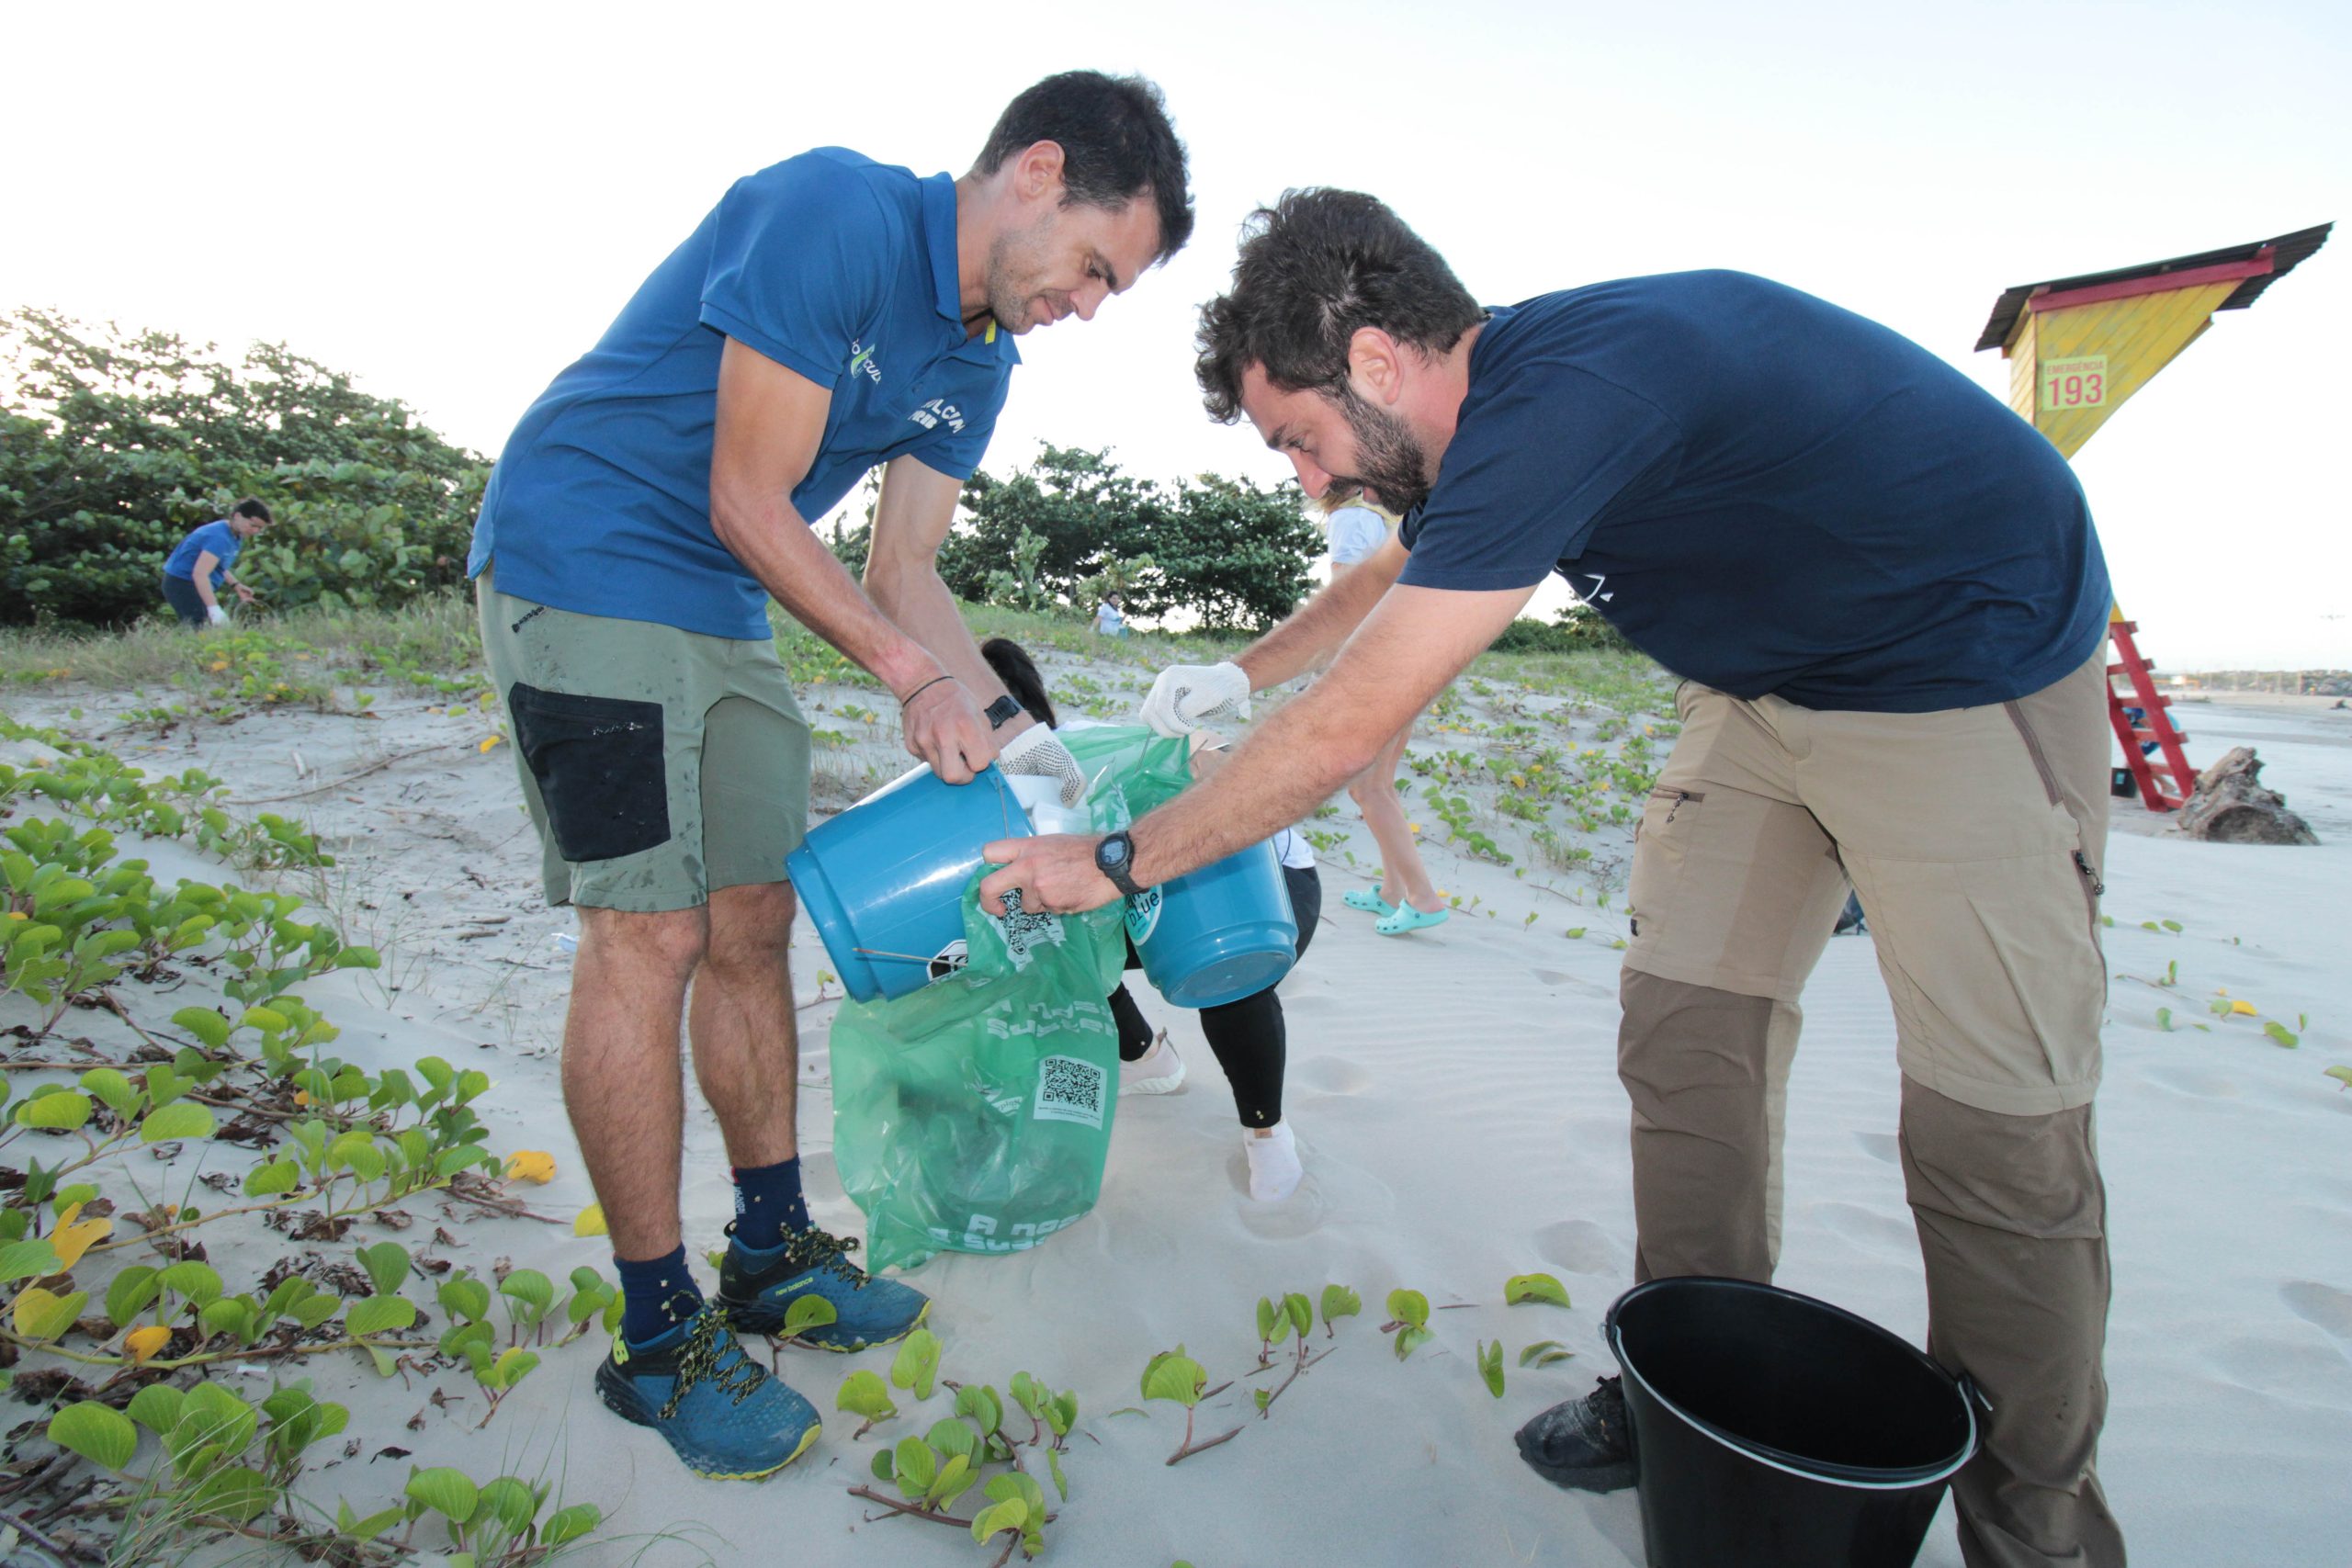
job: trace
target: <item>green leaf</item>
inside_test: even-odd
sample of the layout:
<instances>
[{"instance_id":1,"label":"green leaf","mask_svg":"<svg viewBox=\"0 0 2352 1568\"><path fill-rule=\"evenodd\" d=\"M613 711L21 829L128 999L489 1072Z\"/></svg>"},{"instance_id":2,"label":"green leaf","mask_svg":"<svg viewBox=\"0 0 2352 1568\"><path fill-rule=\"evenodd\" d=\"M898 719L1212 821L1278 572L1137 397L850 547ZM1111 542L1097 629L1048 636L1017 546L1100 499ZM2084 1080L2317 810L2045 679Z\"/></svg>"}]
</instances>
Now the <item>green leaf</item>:
<instances>
[{"instance_id":1,"label":"green leaf","mask_svg":"<svg viewBox=\"0 0 2352 1568\"><path fill-rule=\"evenodd\" d=\"M541 1530L542 1544L551 1547L560 1546L590 1534L602 1521L601 1512L595 1505L583 1503L564 1507L548 1516Z\"/></svg>"},{"instance_id":2,"label":"green leaf","mask_svg":"<svg viewBox=\"0 0 2352 1568\"><path fill-rule=\"evenodd\" d=\"M1271 1340L1273 1337L1278 1308L1272 1299L1261 1296L1257 1303L1256 1313L1257 1336L1262 1341Z\"/></svg>"},{"instance_id":3,"label":"green leaf","mask_svg":"<svg viewBox=\"0 0 2352 1568\"><path fill-rule=\"evenodd\" d=\"M73 1090L36 1096L22 1102L17 1107L14 1119L18 1124L28 1128L62 1131L76 1130L87 1122L93 1111L93 1102L89 1096Z\"/></svg>"},{"instance_id":4,"label":"green leaf","mask_svg":"<svg viewBox=\"0 0 2352 1568\"><path fill-rule=\"evenodd\" d=\"M242 1524L252 1520L271 1506L276 1495L266 1479L252 1468L236 1466L213 1472L188 1493L188 1504L200 1515L221 1517Z\"/></svg>"},{"instance_id":5,"label":"green leaf","mask_svg":"<svg viewBox=\"0 0 2352 1568\"><path fill-rule=\"evenodd\" d=\"M1029 1512L1025 1504L1015 1498L995 1503L978 1512L972 1521L972 1535L976 1541L985 1543L998 1534L1009 1531L1025 1533Z\"/></svg>"},{"instance_id":6,"label":"green leaf","mask_svg":"<svg viewBox=\"0 0 2352 1568\"><path fill-rule=\"evenodd\" d=\"M1305 1294L1294 1292L1285 1294L1282 1303L1295 1336L1304 1338L1311 1328L1314 1319L1314 1308Z\"/></svg>"},{"instance_id":7,"label":"green leaf","mask_svg":"<svg viewBox=\"0 0 2352 1568\"><path fill-rule=\"evenodd\" d=\"M2347 1088L2352 1088L2352 1066L2338 1065L2324 1069L2324 1074Z\"/></svg>"},{"instance_id":8,"label":"green leaf","mask_svg":"<svg viewBox=\"0 0 2352 1568\"><path fill-rule=\"evenodd\" d=\"M346 1315L345 1324L348 1333L355 1337L413 1326L417 1317L417 1308L413 1303L399 1295L376 1295L352 1303Z\"/></svg>"},{"instance_id":9,"label":"green leaf","mask_svg":"<svg viewBox=\"0 0 2352 1568\"><path fill-rule=\"evenodd\" d=\"M2159 1007L2155 1011L2155 1018L2160 1029L2169 1032L2173 1029L2172 1011L2169 1008Z\"/></svg>"},{"instance_id":10,"label":"green leaf","mask_svg":"<svg viewBox=\"0 0 2352 1568\"><path fill-rule=\"evenodd\" d=\"M1562 1350L1560 1342L1554 1340L1541 1340L1524 1348L1518 1358L1518 1364L1522 1368L1547 1363L1550 1353Z\"/></svg>"},{"instance_id":11,"label":"green leaf","mask_svg":"<svg viewBox=\"0 0 2352 1568\"><path fill-rule=\"evenodd\" d=\"M938 1457L921 1438L910 1436L898 1441L893 1450L898 1483L910 1500L922 1500L939 1474Z\"/></svg>"},{"instance_id":12,"label":"green leaf","mask_svg":"<svg viewBox=\"0 0 2352 1568\"><path fill-rule=\"evenodd\" d=\"M958 1392L954 1413L960 1416L972 1416L984 1438L1000 1430L1003 1407L996 1391L989 1385L967 1385Z\"/></svg>"},{"instance_id":13,"label":"green leaf","mask_svg":"<svg viewBox=\"0 0 2352 1568\"><path fill-rule=\"evenodd\" d=\"M927 1506L943 1508L980 1479L968 1458L961 1455L946 1456L939 1466L936 1477L926 1490L923 1499Z\"/></svg>"},{"instance_id":14,"label":"green leaf","mask_svg":"<svg viewBox=\"0 0 2352 1568\"><path fill-rule=\"evenodd\" d=\"M1142 1398L1148 1400L1171 1400L1189 1408L1195 1404L1206 1382L1206 1374L1199 1363L1188 1358L1180 1346L1176 1351L1159 1353L1151 1358L1142 1376L1140 1389Z\"/></svg>"},{"instance_id":15,"label":"green leaf","mask_svg":"<svg viewBox=\"0 0 2352 1568\"><path fill-rule=\"evenodd\" d=\"M1498 1399L1503 1396L1505 1383L1502 1361L1502 1345L1498 1339L1490 1347L1481 1340L1476 1352L1477 1365L1482 1378L1493 1396Z\"/></svg>"},{"instance_id":16,"label":"green leaf","mask_svg":"<svg viewBox=\"0 0 2352 1568\"><path fill-rule=\"evenodd\" d=\"M82 1087L119 1115L127 1118L139 1100L141 1090L119 1070L110 1067L99 1067L85 1072L80 1080Z\"/></svg>"},{"instance_id":17,"label":"green leaf","mask_svg":"<svg viewBox=\"0 0 2352 1568\"><path fill-rule=\"evenodd\" d=\"M1506 1282L1505 1292L1506 1305L1533 1302L1569 1307L1571 1303L1565 1286L1554 1276L1540 1272L1510 1277Z\"/></svg>"},{"instance_id":18,"label":"green leaf","mask_svg":"<svg viewBox=\"0 0 2352 1568\"><path fill-rule=\"evenodd\" d=\"M2285 1048L2292 1049L2299 1047L2300 1036L2278 1021L2268 1021L2264 1025L2264 1033L2276 1043Z\"/></svg>"},{"instance_id":19,"label":"green leaf","mask_svg":"<svg viewBox=\"0 0 2352 1568\"><path fill-rule=\"evenodd\" d=\"M518 1348L510 1348L500 1355L492 1369L491 1377L481 1380L497 1389L510 1389L518 1383L540 1364L540 1359L535 1352Z\"/></svg>"},{"instance_id":20,"label":"green leaf","mask_svg":"<svg viewBox=\"0 0 2352 1568\"><path fill-rule=\"evenodd\" d=\"M50 1421L46 1433L52 1442L107 1470L120 1472L128 1467L137 1448L138 1431L131 1420L120 1412L94 1401L82 1401L60 1409Z\"/></svg>"},{"instance_id":21,"label":"green leaf","mask_svg":"<svg viewBox=\"0 0 2352 1568\"><path fill-rule=\"evenodd\" d=\"M499 1286L499 1293L531 1309L529 1322L545 1314L553 1302L554 1287L552 1280L543 1271L528 1269L518 1269L511 1271Z\"/></svg>"},{"instance_id":22,"label":"green leaf","mask_svg":"<svg viewBox=\"0 0 2352 1568\"><path fill-rule=\"evenodd\" d=\"M87 1291L77 1291L60 1296L32 1286L18 1294L11 1311L15 1324L26 1338L43 1342L61 1338L74 1327L89 1298Z\"/></svg>"},{"instance_id":23,"label":"green leaf","mask_svg":"<svg viewBox=\"0 0 2352 1568\"><path fill-rule=\"evenodd\" d=\"M128 1328L143 1310L155 1300L161 1289L158 1271L150 1266L133 1265L122 1269L109 1283L104 1299L108 1319L119 1328Z\"/></svg>"},{"instance_id":24,"label":"green leaf","mask_svg":"<svg viewBox=\"0 0 2352 1568\"><path fill-rule=\"evenodd\" d=\"M1048 1448L1046 1451L1047 1465L1060 1500L1067 1501L1069 1495L1069 1485L1061 1466L1058 1450Z\"/></svg>"},{"instance_id":25,"label":"green leaf","mask_svg":"<svg viewBox=\"0 0 2352 1568\"><path fill-rule=\"evenodd\" d=\"M1391 1292L1386 1299L1386 1308L1391 1320L1415 1327L1426 1325L1430 1307L1425 1295L1416 1291L1399 1289Z\"/></svg>"},{"instance_id":26,"label":"green leaf","mask_svg":"<svg viewBox=\"0 0 2352 1568\"><path fill-rule=\"evenodd\" d=\"M357 1260L371 1280L378 1295L391 1295L398 1292L408 1277L411 1266L410 1255L405 1247L395 1242L388 1241L357 1248Z\"/></svg>"},{"instance_id":27,"label":"green leaf","mask_svg":"<svg viewBox=\"0 0 2352 1568\"><path fill-rule=\"evenodd\" d=\"M1429 1329L1407 1323L1397 1330L1395 1348L1396 1357L1400 1361L1409 1357L1415 1349L1434 1337Z\"/></svg>"},{"instance_id":28,"label":"green leaf","mask_svg":"<svg viewBox=\"0 0 2352 1568\"><path fill-rule=\"evenodd\" d=\"M787 1308L783 1326L783 1337L788 1338L797 1337L810 1329L831 1325L838 1321L838 1312L831 1303L820 1295L809 1294L795 1298Z\"/></svg>"},{"instance_id":29,"label":"green leaf","mask_svg":"<svg viewBox=\"0 0 2352 1568\"><path fill-rule=\"evenodd\" d=\"M870 1371L860 1371L852 1373L845 1379L837 1394L836 1408L862 1416L872 1422L896 1416L897 1411L879 1375Z\"/></svg>"},{"instance_id":30,"label":"green leaf","mask_svg":"<svg viewBox=\"0 0 2352 1568\"><path fill-rule=\"evenodd\" d=\"M295 1191L300 1184L301 1168L296 1160L282 1157L269 1160L254 1168L245 1179L242 1189L248 1197L277 1196Z\"/></svg>"},{"instance_id":31,"label":"green leaf","mask_svg":"<svg viewBox=\"0 0 2352 1568\"><path fill-rule=\"evenodd\" d=\"M1335 1284L1327 1284L1321 1294L1320 1312L1328 1332L1338 1317L1359 1314L1362 1308L1361 1298L1354 1290Z\"/></svg>"},{"instance_id":32,"label":"green leaf","mask_svg":"<svg viewBox=\"0 0 2352 1568\"><path fill-rule=\"evenodd\" d=\"M888 1379L894 1386L911 1391L918 1400L929 1399L933 1392L942 1345L937 1336L926 1328L918 1328L911 1333L894 1356Z\"/></svg>"},{"instance_id":33,"label":"green leaf","mask_svg":"<svg viewBox=\"0 0 2352 1568\"><path fill-rule=\"evenodd\" d=\"M480 1503L480 1492L473 1482L458 1470L446 1466L414 1471L404 1488L405 1495L461 1526L470 1522Z\"/></svg>"},{"instance_id":34,"label":"green leaf","mask_svg":"<svg viewBox=\"0 0 2352 1568\"><path fill-rule=\"evenodd\" d=\"M199 1309L220 1296L223 1288L220 1277L209 1264L195 1260L186 1260L168 1266L159 1277L161 1287L187 1300Z\"/></svg>"},{"instance_id":35,"label":"green leaf","mask_svg":"<svg viewBox=\"0 0 2352 1568\"><path fill-rule=\"evenodd\" d=\"M145 1144L209 1137L217 1123L213 1113L208 1107L193 1101L178 1100L152 1111L140 1124L140 1139Z\"/></svg>"},{"instance_id":36,"label":"green leaf","mask_svg":"<svg viewBox=\"0 0 2352 1568\"><path fill-rule=\"evenodd\" d=\"M938 1420L925 1436L925 1441L941 1455L973 1458L980 1449L980 1439L962 1419L950 1417Z\"/></svg>"},{"instance_id":37,"label":"green leaf","mask_svg":"<svg viewBox=\"0 0 2352 1568\"><path fill-rule=\"evenodd\" d=\"M870 1472L876 1479L888 1483L895 1480L895 1462L892 1451L888 1447L876 1450L869 1466Z\"/></svg>"},{"instance_id":38,"label":"green leaf","mask_svg":"<svg viewBox=\"0 0 2352 1568\"><path fill-rule=\"evenodd\" d=\"M2161 921L2161 925L2165 930L2176 934L2180 933L2184 931L2183 924L2176 919L2165 919Z\"/></svg>"},{"instance_id":39,"label":"green leaf","mask_svg":"<svg viewBox=\"0 0 2352 1568\"><path fill-rule=\"evenodd\" d=\"M232 1032L232 1024L213 1010L191 1006L177 1010L171 1017L172 1023L198 1039L209 1049L220 1049L225 1045ZM262 1010L249 1010L245 1021L251 1021L254 1012Z\"/></svg>"},{"instance_id":40,"label":"green leaf","mask_svg":"<svg viewBox=\"0 0 2352 1568\"><path fill-rule=\"evenodd\" d=\"M50 1241L45 1238L34 1238L0 1247L0 1284L20 1280L43 1278L59 1271L62 1262Z\"/></svg>"},{"instance_id":41,"label":"green leaf","mask_svg":"<svg viewBox=\"0 0 2352 1568\"><path fill-rule=\"evenodd\" d=\"M483 1484L480 1491L480 1517L486 1520L494 1519L509 1537L519 1537L527 1529L540 1505L540 1498L529 1485L514 1476L502 1476Z\"/></svg>"},{"instance_id":42,"label":"green leaf","mask_svg":"<svg viewBox=\"0 0 2352 1568\"><path fill-rule=\"evenodd\" d=\"M126 1405L126 1413L133 1421L161 1437L174 1430L181 1418L186 1397L184 1391L164 1383L151 1383L140 1389Z\"/></svg>"}]
</instances>

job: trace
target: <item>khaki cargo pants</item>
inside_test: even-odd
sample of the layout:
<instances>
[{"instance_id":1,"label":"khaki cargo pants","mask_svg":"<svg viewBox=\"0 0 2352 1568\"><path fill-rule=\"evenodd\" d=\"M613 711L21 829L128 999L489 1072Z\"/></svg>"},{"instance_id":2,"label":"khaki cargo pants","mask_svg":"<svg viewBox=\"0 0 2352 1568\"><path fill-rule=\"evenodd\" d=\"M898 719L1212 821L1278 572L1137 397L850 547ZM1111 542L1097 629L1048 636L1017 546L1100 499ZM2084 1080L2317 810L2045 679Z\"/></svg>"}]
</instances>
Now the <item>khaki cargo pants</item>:
<instances>
[{"instance_id":1,"label":"khaki cargo pants","mask_svg":"<svg viewBox=\"0 0 2352 1568\"><path fill-rule=\"evenodd\" d=\"M2120 1567L2124 1546L2093 1471L2107 1396L2101 1361L2110 1282L2092 1121L2106 985L2096 899L2106 839L2109 748L2103 659L2040 692L2008 704L1912 715L1820 711L1685 684L1677 702L1684 727L1639 827L1629 895L1634 929L1622 981L1621 1077L1632 1099L1638 1278L1697 1274L1770 1280L1779 1252L1782 1111L1804 981L1825 948L1850 881L1861 899L1896 1016L1896 1054L1903 1076L1901 1162L1927 1268L1930 1354L1974 1381L1992 1405L1984 1450L1954 1483L1963 1554L1971 1568Z\"/></svg>"}]
</instances>

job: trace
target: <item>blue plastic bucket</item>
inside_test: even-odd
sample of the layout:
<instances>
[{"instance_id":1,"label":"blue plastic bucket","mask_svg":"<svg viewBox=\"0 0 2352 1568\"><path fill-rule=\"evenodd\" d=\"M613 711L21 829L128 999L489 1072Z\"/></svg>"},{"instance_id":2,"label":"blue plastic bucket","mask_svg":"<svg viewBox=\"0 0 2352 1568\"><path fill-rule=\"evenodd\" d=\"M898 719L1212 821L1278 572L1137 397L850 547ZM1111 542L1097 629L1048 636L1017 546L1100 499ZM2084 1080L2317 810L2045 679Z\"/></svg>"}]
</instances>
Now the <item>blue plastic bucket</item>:
<instances>
[{"instance_id":1,"label":"blue plastic bucket","mask_svg":"<svg viewBox=\"0 0 2352 1568\"><path fill-rule=\"evenodd\" d=\"M1000 772L992 765L967 785L945 785L927 767L910 773L814 829L786 861L788 874L851 998L863 1002L905 995L963 967L965 933L962 897L989 841L1032 835L1024 811Z\"/></svg>"},{"instance_id":2,"label":"blue plastic bucket","mask_svg":"<svg viewBox=\"0 0 2352 1568\"><path fill-rule=\"evenodd\" d=\"M1295 960L1297 929L1279 861L1268 840L1128 899L1127 928L1149 983L1171 1004L1188 1009L1217 1006L1250 996L1281 981Z\"/></svg>"}]
</instances>

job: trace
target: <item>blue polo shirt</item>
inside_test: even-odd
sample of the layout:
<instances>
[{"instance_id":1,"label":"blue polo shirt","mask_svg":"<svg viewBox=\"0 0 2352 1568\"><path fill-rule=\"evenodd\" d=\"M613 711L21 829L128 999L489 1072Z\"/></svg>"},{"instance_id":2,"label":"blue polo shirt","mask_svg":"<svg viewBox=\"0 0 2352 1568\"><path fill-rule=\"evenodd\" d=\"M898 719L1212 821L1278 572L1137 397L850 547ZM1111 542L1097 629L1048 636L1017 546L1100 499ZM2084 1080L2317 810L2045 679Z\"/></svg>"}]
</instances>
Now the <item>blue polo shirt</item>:
<instances>
[{"instance_id":1,"label":"blue polo shirt","mask_svg":"<svg viewBox=\"0 0 2352 1568\"><path fill-rule=\"evenodd\" d=\"M493 471L475 529L467 571L476 577L495 559L498 590L569 611L665 624L714 637L768 640L767 593L715 536L707 513L719 355L729 336L832 391L820 448L790 499L804 520L828 513L870 468L905 454L954 479L967 478L982 457L1018 357L1009 333L967 336L959 299L954 180L944 173L925 179L840 148L806 152L738 181L695 231L647 279L594 349L558 377L524 415Z\"/></svg>"},{"instance_id":2,"label":"blue polo shirt","mask_svg":"<svg viewBox=\"0 0 2352 1568\"><path fill-rule=\"evenodd\" d=\"M2032 426L1951 366L1886 327L1760 277L1716 270L1606 282L1496 310L1471 348L1468 390L1430 498L1399 533L1412 552L1400 581L1440 589L1524 589L1556 570L1593 608L1668 670L1745 699L1769 694L1816 709L1920 712L2002 702L2047 687L2093 657L2105 632L2111 591L2086 500L2071 467Z\"/></svg>"},{"instance_id":3,"label":"blue polo shirt","mask_svg":"<svg viewBox=\"0 0 2352 1568\"><path fill-rule=\"evenodd\" d=\"M227 570L232 568L241 552L243 541L237 536L227 520L221 519L205 525L187 534L167 558L164 568L164 575L193 581L199 556L208 550L218 558L209 584L218 590Z\"/></svg>"}]
</instances>

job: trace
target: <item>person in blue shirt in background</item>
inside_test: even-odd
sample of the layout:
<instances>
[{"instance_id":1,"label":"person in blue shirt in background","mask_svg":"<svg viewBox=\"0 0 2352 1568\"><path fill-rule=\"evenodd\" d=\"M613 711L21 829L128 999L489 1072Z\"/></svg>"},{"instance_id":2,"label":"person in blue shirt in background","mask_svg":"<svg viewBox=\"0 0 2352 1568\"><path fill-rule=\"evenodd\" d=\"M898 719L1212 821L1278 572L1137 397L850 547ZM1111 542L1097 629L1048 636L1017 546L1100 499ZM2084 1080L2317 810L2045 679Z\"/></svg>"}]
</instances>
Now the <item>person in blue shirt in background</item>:
<instances>
[{"instance_id":1,"label":"person in blue shirt in background","mask_svg":"<svg viewBox=\"0 0 2352 1568\"><path fill-rule=\"evenodd\" d=\"M231 571L246 541L272 525L273 517L266 503L251 497L239 501L227 517L209 523L188 534L166 558L162 576L163 597L186 627L227 624L229 615L217 600L218 590L224 582L234 589L242 604L251 604L254 592Z\"/></svg>"},{"instance_id":2,"label":"person in blue shirt in background","mask_svg":"<svg viewBox=\"0 0 2352 1568\"><path fill-rule=\"evenodd\" d=\"M953 785L989 765L1046 778L1073 805L1084 783L1067 750L1003 693L938 574L935 557L1003 403L1021 333L1095 310L1185 243L1193 223L1184 152L1156 87L1144 79L1071 71L1035 84L1008 106L967 174L922 177L835 146L807 152L741 178L643 284L592 350L560 375L521 419L489 483L470 551L488 666L513 718L520 784L542 841L548 902L578 908L581 930L561 1058L565 1104L608 1225L625 1295L625 1317L594 1385L609 1409L660 1432L696 1473L749 1479L781 1470L818 1437L818 1412L737 1344L736 1331L775 1333L796 1300L821 1296L836 1315L800 1339L844 1352L906 1336L929 1312L922 1292L858 1269L844 1241L811 1224L801 1189L795 1127L797 1045L786 949L797 906L784 863L805 832L810 740L773 644L774 603L884 683L899 704L906 748ZM733 1166L736 1206L714 1300L706 1301L686 1263L680 1215L682 1011L696 1075ZM876 466L884 473L862 587L809 526Z\"/></svg>"},{"instance_id":3,"label":"person in blue shirt in background","mask_svg":"<svg viewBox=\"0 0 2352 1568\"><path fill-rule=\"evenodd\" d=\"M989 844L983 908L1017 887L1029 907L1084 911L1228 854L1320 804L1499 634L1551 573L1675 675L1680 731L1643 813L1633 852L1616 1058L1630 1103L1635 1281L1707 1275L1769 1282L1779 1258L1785 1098L1804 987L1850 885L1862 897L1891 999L1900 1088L1899 1164L1925 1264L1928 1354L1984 1393L1983 1444L1951 1483L1967 1568L2123 1568L2125 1542L2096 1474L2110 1271L2093 1115L2106 986L2098 897L2108 820L2107 570L2081 484L2034 427L1940 358L1879 324L1771 280L1722 269L1610 280L1483 309L1434 250L1370 195L1294 190L1247 224L1231 289L1202 309L1195 370L1213 419L1249 422L1315 498L1364 493L1405 517L1397 536L1227 664L1164 670L1142 711L1165 734L1249 715L1250 697L1336 652L1328 674L1267 720L1216 774L1110 837L1047 836ZM1612 1379L1533 1416L1516 1434L1520 1457L1550 1481L1597 1492L1634 1483L1623 1385Z\"/></svg>"}]
</instances>

